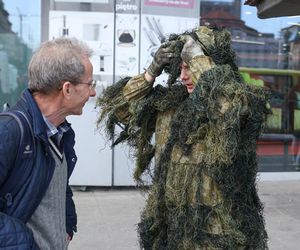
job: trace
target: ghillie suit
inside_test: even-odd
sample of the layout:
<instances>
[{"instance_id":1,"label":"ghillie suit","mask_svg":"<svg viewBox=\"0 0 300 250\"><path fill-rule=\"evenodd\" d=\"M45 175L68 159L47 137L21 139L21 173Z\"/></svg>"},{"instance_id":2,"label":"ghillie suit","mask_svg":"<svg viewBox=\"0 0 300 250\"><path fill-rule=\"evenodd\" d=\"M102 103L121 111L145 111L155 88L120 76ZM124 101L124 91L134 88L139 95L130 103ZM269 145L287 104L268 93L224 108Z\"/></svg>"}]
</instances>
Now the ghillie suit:
<instances>
[{"instance_id":1,"label":"ghillie suit","mask_svg":"<svg viewBox=\"0 0 300 250\"><path fill-rule=\"evenodd\" d=\"M199 39L207 56L195 57L189 66L193 77L197 79L196 89L188 95L184 86L176 84L175 80L179 73L178 67L182 45L176 34L169 39L178 39L178 57L167 70L171 74L168 87L154 86L145 81L143 74L130 78L125 78L108 88L97 103L103 109L98 122L105 120L108 133L112 140L115 125L122 127L122 132L114 144L125 141L136 150L136 163L135 178L139 182L143 173L147 172L151 160L155 155L155 166L153 172L153 182L138 228L141 249L173 250L180 249L190 250L197 249L267 249L267 239L262 212L262 205L258 197L256 187L257 162L256 155L256 141L261 131L263 122L268 112L266 105L266 93L261 89L243 84L234 61L234 54L230 49L230 36L226 31L201 27L197 30ZM151 138L155 132L155 144L151 145ZM194 36L194 31L188 35Z\"/></svg>"}]
</instances>

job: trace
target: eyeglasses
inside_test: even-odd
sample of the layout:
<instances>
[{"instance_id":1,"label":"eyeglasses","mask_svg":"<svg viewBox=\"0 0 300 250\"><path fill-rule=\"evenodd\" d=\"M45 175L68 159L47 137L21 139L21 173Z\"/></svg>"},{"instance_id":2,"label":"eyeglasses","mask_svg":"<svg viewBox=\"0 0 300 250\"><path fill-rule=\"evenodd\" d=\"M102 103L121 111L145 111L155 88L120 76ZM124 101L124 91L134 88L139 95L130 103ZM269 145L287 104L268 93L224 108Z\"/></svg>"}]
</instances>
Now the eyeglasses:
<instances>
[{"instance_id":1,"label":"eyeglasses","mask_svg":"<svg viewBox=\"0 0 300 250\"><path fill-rule=\"evenodd\" d=\"M97 82L96 80L92 80L89 82L72 82L68 81L71 83L76 86L77 85L81 84L85 84L89 85L89 88L90 90L94 90L96 88ZM62 84L58 89L58 91L61 91L63 87L62 88Z\"/></svg>"},{"instance_id":2,"label":"eyeglasses","mask_svg":"<svg viewBox=\"0 0 300 250\"><path fill-rule=\"evenodd\" d=\"M92 80L92 81L86 83L82 82L76 83L77 84L85 84L89 85L89 89L91 90L95 89L97 82L96 80Z\"/></svg>"}]
</instances>

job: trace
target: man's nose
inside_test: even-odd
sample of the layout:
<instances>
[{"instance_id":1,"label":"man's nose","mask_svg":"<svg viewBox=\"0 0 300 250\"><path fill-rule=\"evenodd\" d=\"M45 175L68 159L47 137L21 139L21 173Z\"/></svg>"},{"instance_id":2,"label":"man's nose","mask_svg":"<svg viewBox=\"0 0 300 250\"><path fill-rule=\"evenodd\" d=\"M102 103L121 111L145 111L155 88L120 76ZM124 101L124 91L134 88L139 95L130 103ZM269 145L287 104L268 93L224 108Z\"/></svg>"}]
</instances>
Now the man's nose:
<instances>
[{"instance_id":1,"label":"man's nose","mask_svg":"<svg viewBox=\"0 0 300 250\"><path fill-rule=\"evenodd\" d=\"M96 89L94 88L93 87L90 91L90 97L92 97L96 96Z\"/></svg>"}]
</instances>

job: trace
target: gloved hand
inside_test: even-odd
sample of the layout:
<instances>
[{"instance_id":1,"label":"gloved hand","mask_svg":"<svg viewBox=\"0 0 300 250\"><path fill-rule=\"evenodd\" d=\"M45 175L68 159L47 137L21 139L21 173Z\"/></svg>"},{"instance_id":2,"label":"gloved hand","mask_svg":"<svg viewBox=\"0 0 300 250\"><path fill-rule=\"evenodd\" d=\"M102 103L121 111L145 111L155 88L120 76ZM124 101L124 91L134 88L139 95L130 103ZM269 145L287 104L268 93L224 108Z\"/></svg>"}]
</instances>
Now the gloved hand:
<instances>
[{"instance_id":1,"label":"gloved hand","mask_svg":"<svg viewBox=\"0 0 300 250\"><path fill-rule=\"evenodd\" d=\"M192 59L196 56L200 55L204 55L204 53L199 43L194 40L191 36L187 35L183 37L183 38L185 42L183 48L181 52L181 57L184 62L188 64L189 64Z\"/></svg>"},{"instance_id":2,"label":"gloved hand","mask_svg":"<svg viewBox=\"0 0 300 250\"><path fill-rule=\"evenodd\" d=\"M171 59L175 57L174 51L175 53L175 47L176 41L170 41L162 44L155 54L152 62L148 68L147 71L151 76L155 77L159 76L162 72L166 65L168 65Z\"/></svg>"}]
</instances>

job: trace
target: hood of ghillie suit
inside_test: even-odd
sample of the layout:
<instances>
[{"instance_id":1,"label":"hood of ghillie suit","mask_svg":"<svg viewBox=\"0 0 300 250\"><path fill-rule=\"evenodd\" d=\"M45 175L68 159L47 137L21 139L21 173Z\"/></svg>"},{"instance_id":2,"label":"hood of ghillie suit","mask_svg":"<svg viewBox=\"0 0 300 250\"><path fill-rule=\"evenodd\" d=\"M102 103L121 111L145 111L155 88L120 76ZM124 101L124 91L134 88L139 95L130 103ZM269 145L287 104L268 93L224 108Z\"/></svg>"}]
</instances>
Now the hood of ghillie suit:
<instances>
[{"instance_id":1,"label":"hood of ghillie suit","mask_svg":"<svg viewBox=\"0 0 300 250\"><path fill-rule=\"evenodd\" d=\"M177 41L177 47L176 54L175 58L170 61L170 66L166 67L165 70L169 75L168 81L168 85L171 85L175 83L180 74L180 65L182 62L181 55L181 51L184 45L180 37L186 35L190 35L195 41L199 43L204 52L205 55L211 58L216 65L229 65L232 70L237 73L238 80L242 81L238 72L238 68L235 62L235 53L231 46L231 36L229 32L222 28L201 26L191 31L187 31L181 34L171 34L168 40L173 42L173 40Z\"/></svg>"}]
</instances>

